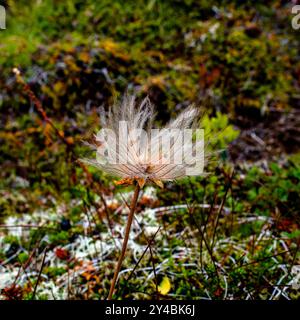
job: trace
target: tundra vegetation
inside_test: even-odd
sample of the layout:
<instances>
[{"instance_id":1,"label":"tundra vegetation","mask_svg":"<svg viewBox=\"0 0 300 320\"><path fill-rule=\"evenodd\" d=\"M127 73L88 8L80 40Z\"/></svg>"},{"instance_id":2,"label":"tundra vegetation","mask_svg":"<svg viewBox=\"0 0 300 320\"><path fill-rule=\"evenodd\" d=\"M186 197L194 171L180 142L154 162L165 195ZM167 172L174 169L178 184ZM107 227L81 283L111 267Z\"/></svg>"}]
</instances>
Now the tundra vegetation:
<instances>
[{"instance_id":1,"label":"tundra vegetation","mask_svg":"<svg viewBox=\"0 0 300 320\"><path fill-rule=\"evenodd\" d=\"M296 299L300 298L300 233L299 229L300 187L300 110L300 31L292 28L294 1L186 0L111 1L73 0L58 1L44 0L9 0L0 2L6 9L6 28L0 31L0 299L106 299L120 252L134 187L115 184L117 178L77 160L92 156L84 141L93 142L93 136L101 127L99 107L107 109L126 92L135 93L139 102L147 96L156 107L156 125L163 126L191 104L204 111L201 124L209 143L208 152L218 152L205 168L205 175L166 182L162 189L155 184L145 184L139 195L125 256L112 299Z\"/></svg>"}]
</instances>

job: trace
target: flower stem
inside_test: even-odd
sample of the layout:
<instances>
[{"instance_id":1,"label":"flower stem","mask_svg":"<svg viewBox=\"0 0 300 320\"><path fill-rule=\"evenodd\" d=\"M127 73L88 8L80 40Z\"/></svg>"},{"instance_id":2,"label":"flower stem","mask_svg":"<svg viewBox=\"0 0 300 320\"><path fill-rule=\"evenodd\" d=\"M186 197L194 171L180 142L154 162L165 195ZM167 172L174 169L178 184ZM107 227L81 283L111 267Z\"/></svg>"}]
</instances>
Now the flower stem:
<instances>
[{"instance_id":1,"label":"flower stem","mask_svg":"<svg viewBox=\"0 0 300 320\"><path fill-rule=\"evenodd\" d=\"M114 274L109 293L107 300L111 300L114 290L117 279L122 265L123 260L125 255L130 232L131 226L133 219L139 194L140 192L140 188L139 184L136 184L136 186L133 197L131 202L129 215L126 227L124 240L123 241L121 253L119 258L117 264Z\"/></svg>"}]
</instances>

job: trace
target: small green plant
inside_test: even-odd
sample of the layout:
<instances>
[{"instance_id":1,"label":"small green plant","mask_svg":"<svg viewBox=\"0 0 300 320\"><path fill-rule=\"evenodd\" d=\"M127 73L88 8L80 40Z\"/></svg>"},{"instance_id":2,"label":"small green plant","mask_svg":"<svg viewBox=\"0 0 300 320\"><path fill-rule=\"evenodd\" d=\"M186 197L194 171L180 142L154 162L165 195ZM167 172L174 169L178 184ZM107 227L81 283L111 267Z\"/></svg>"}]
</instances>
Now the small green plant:
<instances>
[{"instance_id":1,"label":"small green plant","mask_svg":"<svg viewBox=\"0 0 300 320\"><path fill-rule=\"evenodd\" d=\"M239 135L239 130L235 129L233 125L229 124L228 116L225 114L220 113L222 112L217 111L215 117L210 117L206 114L204 115L202 123L205 135L211 140L213 145L218 149L225 149L228 145L230 143L236 139Z\"/></svg>"}]
</instances>

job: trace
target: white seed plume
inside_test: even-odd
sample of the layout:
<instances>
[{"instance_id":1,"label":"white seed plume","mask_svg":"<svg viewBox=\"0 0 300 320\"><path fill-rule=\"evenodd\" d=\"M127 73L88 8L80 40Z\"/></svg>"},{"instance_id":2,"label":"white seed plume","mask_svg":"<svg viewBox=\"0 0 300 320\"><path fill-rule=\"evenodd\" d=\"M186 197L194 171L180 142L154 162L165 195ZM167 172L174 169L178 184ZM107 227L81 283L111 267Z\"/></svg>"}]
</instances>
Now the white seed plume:
<instances>
[{"instance_id":1,"label":"white seed plume","mask_svg":"<svg viewBox=\"0 0 300 320\"><path fill-rule=\"evenodd\" d=\"M153 130L154 115L154 108L147 97L137 106L135 96L125 96L120 103L116 103L106 114L103 108L101 111L101 124L107 134L105 136L102 129L95 137L96 145L91 146L98 151L97 152L96 160L86 159L82 161L97 167L110 174L126 179L138 180L142 185L148 181L152 181L162 186L161 181L177 179L189 175L202 175L204 166L204 136L201 143L194 143L194 138L183 135L183 131L192 134L192 130L186 130L195 127L199 113L197 109L192 106L188 107L178 115L178 117L171 121L162 129L157 129ZM197 157L195 166L195 158L194 153Z\"/></svg>"}]
</instances>

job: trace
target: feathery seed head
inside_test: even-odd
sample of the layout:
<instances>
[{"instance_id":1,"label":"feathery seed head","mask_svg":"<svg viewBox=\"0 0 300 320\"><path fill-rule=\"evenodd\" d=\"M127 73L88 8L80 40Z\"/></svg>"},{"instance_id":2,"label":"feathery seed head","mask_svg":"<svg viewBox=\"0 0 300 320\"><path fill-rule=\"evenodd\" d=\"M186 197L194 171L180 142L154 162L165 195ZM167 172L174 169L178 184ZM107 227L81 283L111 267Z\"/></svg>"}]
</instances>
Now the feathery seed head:
<instances>
[{"instance_id":1,"label":"feathery seed head","mask_svg":"<svg viewBox=\"0 0 300 320\"><path fill-rule=\"evenodd\" d=\"M202 129L193 129L197 123L197 119L199 114L197 109L192 106L188 107L178 115L178 117L171 121L162 129L153 128L155 114L154 113L154 108L147 97L137 106L135 96L125 96L120 103L116 103L107 113L102 108L101 113L101 119L102 129L95 135L96 145L93 146L96 151L96 160L83 159L83 161L99 168L107 173L123 178L116 184L131 184L137 181L142 188L146 182L153 182L163 188L162 181L176 179L191 175L199 175L203 174L204 166L204 134Z\"/></svg>"}]
</instances>

